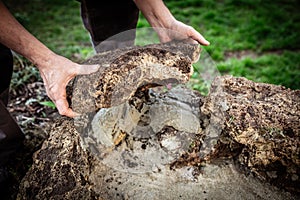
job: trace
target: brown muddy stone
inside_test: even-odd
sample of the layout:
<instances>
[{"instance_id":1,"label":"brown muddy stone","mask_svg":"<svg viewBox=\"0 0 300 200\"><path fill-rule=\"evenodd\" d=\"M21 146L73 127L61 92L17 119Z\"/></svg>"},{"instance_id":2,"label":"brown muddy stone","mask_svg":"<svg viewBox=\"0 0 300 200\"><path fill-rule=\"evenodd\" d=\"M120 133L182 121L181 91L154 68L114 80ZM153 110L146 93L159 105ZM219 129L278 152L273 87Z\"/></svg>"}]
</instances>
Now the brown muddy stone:
<instances>
[{"instance_id":1,"label":"brown muddy stone","mask_svg":"<svg viewBox=\"0 0 300 200\"><path fill-rule=\"evenodd\" d=\"M34 156L34 164L22 181L18 199L205 199L295 199L299 196L299 138L300 98L299 91L290 90L280 86L253 82L243 78L224 76L216 78L207 97L202 96L194 91L179 87L162 94L135 91L125 98L125 103L111 108L102 108L95 114L95 108L100 105L97 109L102 107L101 100L91 102L93 109L84 128L79 129L73 119L62 118L55 122L49 138ZM126 68L131 56L137 60L141 60L133 55L129 56L126 51L120 62ZM128 117L136 126L125 124ZM155 57L152 49L143 51ZM181 53L171 54L179 59ZM104 59L102 55L90 60ZM180 73L185 74L183 68ZM246 170L240 172L239 168ZM76 100L78 104L85 106ZM167 57L159 59L170 59Z\"/></svg>"},{"instance_id":2,"label":"brown muddy stone","mask_svg":"<svg viewBox=\"0 0 300 200\"><path fill-rule=\"evenodd\" d=\"M41 149L33 155L33 159L34 161L32 166L24 178L17 199L96 199L96 196L90 188L90 184L87 178L89 174L89 169L90 165L88 153L83 150L80 143L80 136L78 135L71 119L63 118L57 120L51 130L51 135L48 140L45 141Z\"/></svg>"},{"instance_id":3,"label":"brown muddy stone","mask_svg":"<svg viewBox=\"0 0 300 200\"><path fill-rule=\"evenodd\" d=\"M191 64L197 61L199 57L200 51L199 45L188 44L180 42L172 42L164 44L156 44L139 47L130 47L101 53L87 60L84 64L98 64L101 66L95 74L78 76L74 81L73 90L72 107L76 112L81 113L93 112L100 109L117 105L124 102L134 95L135 91L139 88L147 86L151 87L172 82L177 83L183 83L188 81L193 71Z\"/></svg>"}]
</instances>

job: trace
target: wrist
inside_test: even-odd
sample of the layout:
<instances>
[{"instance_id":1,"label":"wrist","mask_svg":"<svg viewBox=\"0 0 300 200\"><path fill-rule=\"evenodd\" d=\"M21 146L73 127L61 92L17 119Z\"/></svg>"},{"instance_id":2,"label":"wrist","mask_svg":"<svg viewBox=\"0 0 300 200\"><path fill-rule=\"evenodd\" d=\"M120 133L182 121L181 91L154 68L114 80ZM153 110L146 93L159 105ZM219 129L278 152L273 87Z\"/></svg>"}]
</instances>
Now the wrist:
<instances>
[{"instance_id":1,"label":"wrist","mask_svg":"<svg viewBox=\"0 0 300 200\"><path fill-rule=\"evenodd\" d=\"M42 49L35 49L32 53L32 54L28 56L29 60L41 71L41 70L46 69L54 65L54 61L57 59L58 55L56 54L46 47Z\"/></svg>"},{"instance_id":2,"label":"wrist","mask_svg":"<svg viewBox=\"0 0 300 200\"><path fill-rule=\"evenodd\" d=\"M160 18L159 19L161 23L162 25L163 23L163 27L161 28L171 29L171 28L175 22L176 20L171 14L171 12L169 16L163 16Z\"/></svg>"}]
</instances>

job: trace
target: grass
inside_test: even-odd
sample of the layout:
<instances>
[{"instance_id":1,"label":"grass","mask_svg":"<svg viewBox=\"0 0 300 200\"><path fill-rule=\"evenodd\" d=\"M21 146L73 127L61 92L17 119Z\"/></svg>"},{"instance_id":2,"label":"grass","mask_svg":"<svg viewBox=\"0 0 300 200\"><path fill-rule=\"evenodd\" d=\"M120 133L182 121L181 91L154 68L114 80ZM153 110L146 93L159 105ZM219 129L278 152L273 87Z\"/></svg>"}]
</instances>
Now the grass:
<instances>
[{"instance_id":1,"label":"grass","mask_svg":"<svg viewBox=\"0 0 300 200\"><path fill-rule=\"evenodd\" d=\"M76 61L81 61L93 53L88 32L84 28L81 19L79 6L81 5L77 1L61 0L23 0L23 4L17 3L17 0L9 0L7 2L13 13L19 21L25 27L42 42L51 49L57 53Z\"/></svg>"},{"instance_id":2,"label":"grass","mask_svg":"<svg viewBox=\"0 0 300 200\"><path fill-rule=\"evenodd\" d=\"M292 0L282 1L277 0L271 1L250 0L246 1L238 0L208 1L198 1L194 0L180 1L169 1L166 1L166 3L173 13L175 17L191 25L205 35L212 44L207 50L212 54L213 58L218 60L223 59L222 54L225 50L233 50L252 49L256 51L261 51L273 49L300 49L300 39L298 33L300 29L300 15L297 13L300 7L297 1Z\"/></svg>"},{"instance_id":3,"label":"grass","mask_svg":"<svg viewBox=\"0 0 300 200\"><path fill-rule=\"evenodd\" d=\"M177 19L192 26L206 37L212 44L207 47L203 47L210 56L221 74L231 74L235 76L242 76L255 81L282 85L294 89L300 89L300 39L299 35L300 25L300 5L297 0L264 0L186 0L182 1L172 0L165 0L166 5ZM8 3L17 19L31 32L44 43L54 51L75 61L81 61L93 54L93 50L89 41L89 36L83 27L80 16L79 3L75 1L65 0L28 0L21 5L14 0L9 0ZM247 56L243 58L228 57L228 52L234 53L246 50L256 55L255 57ZM141 14L137 27L148 27L149 25L144 17ZM205 88L200 80L194 80L194 88L200 90ZM200 77L194 74L194 79ZM11 5L20 5L15 7Z\"/></svg>"},{"instance_id":4,"label":"grass","mask_svg":"<svg viewBox=\"0 0 300 200\"><path fill-rule=\"evenodd\" d=\"M250 58L238 59L234 58L227 61L218 63L218 68L221 73L228 73L232 74L236 76L241 76L246 77L251 80L254 80L260 82L264 82L282 85L285 85L291 88L299 89L299 85L300 71L299 67L300 65L299 52L285 51L282 55L272 54L268 54L260 56L254 59Z\"/></svg>"},{"instance_id":5,"label":"grass","mask_svg":"<svg viewBox=\"0 0 300 200\"><path fill-rule=\"evenodd\" d=\"M231 74L235 76L243 76L254 81L263 82L281 85L294 89L300 89L300 36L299 32L300 28L300 4L295 0L288 0L284 1L276 0L271 1L251 0L224 0L214 1L206 0L202 1L196 0L177 1L173 0L165 0L166 4L176 18L192 26L201 33L211 42L210 46L204 48L209 54L214 61L221 74ZM226 57L226 52L237 52L243 50L250 50L259 56L253 58L252 57L240 59ZM140 16L139 27L147 26L145 18ZM194 88L203 88L201 80ZM277 50L285 51L281 54L276 54Z\"/></svg>"}]
</instances>

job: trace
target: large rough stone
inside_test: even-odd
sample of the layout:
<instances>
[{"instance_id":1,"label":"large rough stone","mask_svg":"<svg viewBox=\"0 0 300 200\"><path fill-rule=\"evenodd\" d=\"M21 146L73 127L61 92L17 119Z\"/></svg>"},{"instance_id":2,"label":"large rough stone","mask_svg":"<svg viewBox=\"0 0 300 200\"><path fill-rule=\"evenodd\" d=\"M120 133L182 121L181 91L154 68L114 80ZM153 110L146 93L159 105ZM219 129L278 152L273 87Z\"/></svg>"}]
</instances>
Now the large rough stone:
<instances>
[{"instance_id":1,"label":"large rough stone","mask_svg":"<svg viewBox=\"0 0 300 200\"><path fill-rule=\"evenodd\" d=\"M72 104L74 110L79 113L93 112L100 109L117 105L124 102L134 95L135 91L139 88L147 86L151 87L159 85L163 85L170 82L181 83L187 82L193 71L192 65L199 57L200 50L199 46L180 42L170 42L172 43L148 45L141 47L132 47L101 53L87 60L85 64L98 64L101 66L95 74L78 76L74 82Z\"/></svg>"},{"instance_id":2,"label":"large rough stone","mask_svg":"<svg viewBox=\"0 0 300 200\"><path fill-rule=\"evenodd\" d=\"M216 78L207 97L183 87L176 87L166 92L159 92L155 90L144 90L139 86L133 88L134 92L122 99L123 104L109 108L96 99L91 101L91 112L76 120L63 118L55 122L49 138L34 156L34 164L22 181L18 199L295 199L299 198L299 129L300 108L299 91L293 91L280 86L253 82L245 79L226 76ZM181 53L171 54L172 60L177 54L184 58ZM154 55L152 50L146 49L147 54ZM80 100L72 101L80 105ZM160 80L168 80L161 76Z\"/></svg>"}]
</instances>

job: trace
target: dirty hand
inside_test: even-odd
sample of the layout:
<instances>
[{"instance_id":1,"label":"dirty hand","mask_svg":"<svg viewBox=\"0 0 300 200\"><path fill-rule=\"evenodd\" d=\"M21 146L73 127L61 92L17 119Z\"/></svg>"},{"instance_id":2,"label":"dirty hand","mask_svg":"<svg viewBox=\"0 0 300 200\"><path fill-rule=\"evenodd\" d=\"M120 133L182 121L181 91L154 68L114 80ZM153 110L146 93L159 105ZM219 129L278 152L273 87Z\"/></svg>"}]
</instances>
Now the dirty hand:
<instances>
[{"instance_id":1,"label":"dirty hand","mask_svg":"<svg viewBox=\"0 0 300 200\"><path fill-rule=\"evenodd\" d=\"M185 24L175 19L174 19L168 28L169 29L156 29L157 32L162 43L163 42L168 42L175 39L178 40L189 39L193 39L190 41L194 41L197 42L202 45L204 45L206 46L210 44L201 34L192 27Z\"/></svg>"},{"instance_id":2,"label":"dirty hand","mask_svg":"<svg viewBox=\"0 0 300 200\"><path fill-rule=\"evenodd\" d=\"M66 98L67 97L66 92L66 87L69 81L77 75L89 74L97 71L99 67L98 65L80 65L69 60L61 56L57 55L56 54L55 58L49 60L48 66L41 67L39 68L41 75L42 79L43 79L47 94L50 98L55 104L60 114L70 117L75 117L80 114L76 113L70 108Z\"/></svg>"}]
</instances>

